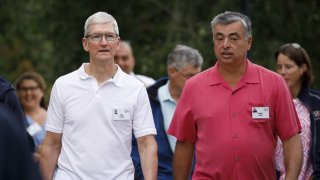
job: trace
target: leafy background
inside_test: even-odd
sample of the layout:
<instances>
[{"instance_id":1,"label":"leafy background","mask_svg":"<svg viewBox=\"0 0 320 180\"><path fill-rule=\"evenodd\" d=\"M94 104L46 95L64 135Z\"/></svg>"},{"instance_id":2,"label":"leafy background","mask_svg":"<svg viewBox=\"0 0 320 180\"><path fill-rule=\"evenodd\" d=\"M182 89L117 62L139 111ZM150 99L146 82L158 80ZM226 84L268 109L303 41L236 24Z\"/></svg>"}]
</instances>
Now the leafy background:
<instances>
[{"instance_id":1,"label":"leafy background","mask_svg":"<svg viewBox=\"0 0 320 180\"><path fill-rule=\"evenodd\" d=\"M219 13L227 10L243 12L249 16L253 23L253 46L248 55L251 60L272 70L275 69L274 51L281 45L288 42L296 42L302 45L308 52L311 58L316 79L312 87L320 89L320 60L319 42L320 38L320 6L318 0L271 0L267 1L259 0L203 0L199 1L191 0L130 0L126 1L94 0L70 0L66 1L46 0L0 0L0 74L13 82L22 73L29 70L34 70L43 75L48 85L47 96L50 92L50 89L56 78L77 69L84 62L88 61L88 55L83 51L81 41L84 23L88 16L98 11L105 11L113 15L118 21L121 39L129 40L132 44L137 62L135 73L144 74L156 79L166 75L165 67L167 55L176 44L186 44L199 50L205 59L204 70L213 65L215 61L210 24L213 17Z\"/></svg>"}]
</instances>

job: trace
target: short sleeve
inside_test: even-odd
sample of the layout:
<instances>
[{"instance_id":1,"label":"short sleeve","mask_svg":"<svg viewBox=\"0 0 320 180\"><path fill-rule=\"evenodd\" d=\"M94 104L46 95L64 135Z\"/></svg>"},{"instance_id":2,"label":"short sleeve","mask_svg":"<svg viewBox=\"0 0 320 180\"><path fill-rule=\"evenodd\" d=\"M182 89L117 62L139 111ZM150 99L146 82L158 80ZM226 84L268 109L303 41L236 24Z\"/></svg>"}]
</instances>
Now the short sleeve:
<instances>
[{"instance_id":1,"label":"short sleeve","mask_svg":"<svg viewBox=\"0 0 320 180\"><path fill-rule=\"evenodd\" d=\"M197 132L196 131L196 120L193 112L192 105L193 105L192 86L187 82L184 88L181 96L177 105L177 107L170 125L168 131L169 134L174 136L180 141L187 141L191 143L195 143L196 139Z\"/></svg>"},{"instance_id":2,"label":"short sleeve","mask_svg":"<svg viewBox=\"0 0 320 180\"><path fill-rule=\"evenodd\" d=\"M47 113L48 119L47 117L45 128L48 131L56 133L62 133L64 124L64 114L62 102L61 98L61 92L59 92L59 86L58 79L53 86L50 97L50 100Z\"/></svg>"},{"instance_id":3,"label":"short sleeve","mask_svg":"<svg viewBox=\"0 0 320 180\"><path fill-rule=\"evenodd\" d=\"M276 102L275 112L276 116L276 130L278 135L282 141L284 141L301 131L301 127L293 102L290 92L286 84L283 79L280 79L277 86L275 98Z\"/></svg>"},{"instance_id":4,"label":"short sleeve","mask_svg":"<svg viewBox=\"0 0 320 180\"><path fill-rule=\"evenodd\" d=\"M150 104L145 87L141 85L141 88L139 92L136 104L134 107L133 122L133 132L136 138L137 138L148 135L156 135L157 133L155 127L153 118Z\"/></svg>"}]
</instances>

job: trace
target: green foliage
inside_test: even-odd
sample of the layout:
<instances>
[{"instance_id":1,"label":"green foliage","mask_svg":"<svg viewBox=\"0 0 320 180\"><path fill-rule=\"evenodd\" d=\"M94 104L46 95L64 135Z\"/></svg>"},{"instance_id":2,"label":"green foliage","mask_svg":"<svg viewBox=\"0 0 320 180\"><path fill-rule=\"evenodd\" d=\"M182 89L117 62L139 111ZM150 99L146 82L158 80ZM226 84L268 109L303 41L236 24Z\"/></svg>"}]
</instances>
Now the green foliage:
<instances>
[{"instance_id":1,"label":"green foliage","mask_svg":"<svg viewBox=\"0 0 320 180\"><path fill-rule=\"evenodd\" d=\"M320 53L318 49L318 41L320 37L320 9L318 0L307 0L303 1L295 0L276 1L248 0L235 1L227 0L204 0L200 1L188 0L133 0L123 1L97 0L93 1L85 0L77 1L73 0L65 1L48 0L44 1L34 0L15 1L5 0L0 0L0 73L13 82L22 72L29 70L36 70L44 76L50 88L54 80L60 76L79 68L82 62L88 61L88 56L83 50L81 40L83 36L83 28L86 17L98 11L105 11L113 15L118 21L121 39L129 40L132 44L137 62L135 71L156 78L166 75L165 65L168 53L178 44L183 44L191 46L199 50L205 59L204 70L210 67L215 63L210 22L215 15L226 10L239 11L249 15L253 23L253 45L248 57L257 63L274 70L275 61L272 53L281 45L288 42L297 42L307 49L313 62L315 76L320 77L316 67L320 67ZM320 89L320 81L318 77L314 86Z\"/></svg>"}]
</instances>

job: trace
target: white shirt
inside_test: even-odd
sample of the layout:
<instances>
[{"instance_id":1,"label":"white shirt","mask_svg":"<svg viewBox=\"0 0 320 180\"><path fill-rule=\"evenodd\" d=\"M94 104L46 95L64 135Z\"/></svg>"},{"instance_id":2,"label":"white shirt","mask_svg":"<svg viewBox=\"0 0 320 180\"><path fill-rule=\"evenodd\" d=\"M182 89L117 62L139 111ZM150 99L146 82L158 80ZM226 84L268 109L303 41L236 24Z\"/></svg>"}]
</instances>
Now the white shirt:
<instances>
[{"instance_id":1,"label":"white shirt","mask_svg":"<svg viewBox=\"0 0 320 180\"><path fill-rule=\"evenodd\" d=\"M155 82L156 81L152 78L142 75L135 74L132 72L129 74L134 77L140 81L144 84L146 88L154 84Z\"/></svg>"},{"instance_id":2,"label":"white shirt","mask_svg":"<svg viewBox=\"0 0 320 180\"><path fill-rule=\"evenodd\" d=\"M158 89L158 96L160 103L164 121L164 125L165 131L166 133L168 129L172 120L172 118L176 108L176 102L171 96L169 90L169 82L171 81L167 81L167 83ZM174 152L176 143L176 139L175 137L168 134L167 135L172 152Z\"/></svg>"},{"instance_id":3,"label":"white shirt","mask_svg":"<svg viewBox=\"0 0 320 180\"><path fill-rule=\"evenodd\" d=\"M114 78L98 85L95 78L85 73L83 64L78 70L57 79L52 89L48 112L48 118L46 124L46 130L55 133L62 133L62 148L58 160L58 167L55 180L78 180L83 179L87 180L124 179L133 179L134 169L130 155L131 151L132 129L136 137L139 137L151 134L156 134L152 113L146 90L143 84L125 73L118 67Z\"/></svg>"}]
</instances>

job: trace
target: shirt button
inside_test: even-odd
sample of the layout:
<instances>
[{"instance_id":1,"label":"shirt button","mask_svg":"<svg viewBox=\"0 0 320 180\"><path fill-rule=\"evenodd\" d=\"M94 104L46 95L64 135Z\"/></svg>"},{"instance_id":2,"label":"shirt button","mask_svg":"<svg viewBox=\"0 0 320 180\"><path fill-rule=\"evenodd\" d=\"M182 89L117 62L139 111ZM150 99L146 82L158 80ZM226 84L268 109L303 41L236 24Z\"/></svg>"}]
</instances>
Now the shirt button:
<instances>
[{"instance_id":1,"label":"shirt button","mask_svg":"<svg viewBox=\"0 0 320 180\"><path fill-rule=\"evenodd\" d=\"M237 133L236 135L235 133L233 136L234 139L237 139L238 137Z\"/></svg>"},{"instance_id":2,"label":"shirt button","mask_svg":"<svg viewBox=\"0 0 320 180\"><path fill-rule=\"evenodd\" d=\"M232 116L233 118L236 117L236 113L234 112L232 112Z\"/></svg>"},{"instance_id":3,"label":"shirt button","mask_svg":"<svg viewBox=\"0 0 320 180\"><path fill-rule=\"evenodd\" d=\"M236 156L238 157L235 157L236 162L237 161L240 161L240 157Z\"/></svg>"}]
</instances>

